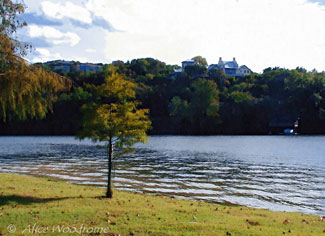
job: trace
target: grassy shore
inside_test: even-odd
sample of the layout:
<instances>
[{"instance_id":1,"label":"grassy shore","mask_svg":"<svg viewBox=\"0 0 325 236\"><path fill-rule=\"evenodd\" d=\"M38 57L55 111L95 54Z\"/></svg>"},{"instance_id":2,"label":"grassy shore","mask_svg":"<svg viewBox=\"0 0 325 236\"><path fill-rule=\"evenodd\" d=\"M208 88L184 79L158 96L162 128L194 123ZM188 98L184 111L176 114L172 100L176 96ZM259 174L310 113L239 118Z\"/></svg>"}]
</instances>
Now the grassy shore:
<instances>
[{"instance_id":1,"label":"grassy shore","mask_svg":"<svg viewBox=\"0 0 325 236\"><path fill-rule=\"evenodd\" d=\"M105 189L70 184L51 178L6 174L0 174L0 235L202 235L206 236L213 235L253 235L277 235L325 235L325 223L318 216L293 213L275 212L238 206L230 206L158 196L139 194L115 190L113 199L102 198Z\"/></svg>"}]
</instances>

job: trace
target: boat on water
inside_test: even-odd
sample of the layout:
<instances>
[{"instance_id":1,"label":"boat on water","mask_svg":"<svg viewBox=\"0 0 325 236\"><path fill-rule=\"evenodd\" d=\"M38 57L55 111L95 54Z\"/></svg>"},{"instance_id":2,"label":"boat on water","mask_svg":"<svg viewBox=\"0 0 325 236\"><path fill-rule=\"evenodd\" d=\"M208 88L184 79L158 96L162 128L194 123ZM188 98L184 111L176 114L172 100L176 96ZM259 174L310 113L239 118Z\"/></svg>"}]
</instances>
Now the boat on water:
<instances>
[{"instance_id":1,"label":"boat on water","mask_svg":"<svg viewBox=\"0 0 325 236\"><path fill-rule=\"evenodd\" d=\"M297 132L299 125L299 117L294 123L293 127L292 129L288 128L290 129L285 129L284 132L285 135L296 135L299 133Z\"/></svg>"},{"instance_id":2,"label":"boat on water","mask_svg":"<svg viewBox=\"0 0 325 236\"><path fill-rule=\"evenodd\" d=\"M280 135L296 135L298 134L299 122L299 118L294 122L277 122L279 123L274 122L269 125L270 129L269 134Z\"/></svg>"}]
</instances>

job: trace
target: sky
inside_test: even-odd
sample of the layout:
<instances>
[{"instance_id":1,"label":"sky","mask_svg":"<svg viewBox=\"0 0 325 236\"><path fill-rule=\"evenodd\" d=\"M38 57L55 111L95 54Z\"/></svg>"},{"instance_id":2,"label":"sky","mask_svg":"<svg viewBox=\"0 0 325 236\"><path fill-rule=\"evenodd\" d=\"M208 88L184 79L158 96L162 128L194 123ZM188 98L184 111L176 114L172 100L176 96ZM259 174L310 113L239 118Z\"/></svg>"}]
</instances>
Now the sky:
<instances>
[{"instance_id":1,"label":"sky","mask_svg":"<svg viewBox=\"0 0 325 236\"><path fill-rule=\"evenodd\" d=\"M29 42L33 45L33 50L26 58L32 62L42 62L59 59L98 63L110 63L116 60L126 61L138 58L151 57L170 64L181 64L181 62L199 55L205 57L209 64L217 64L220 56L226 61L236 58L238 64L247 66L256 72L261 72L264 68L277 66L291 69L300 66L310 70L325 71L325 0L24 0L27 10L20 18L27 22L28 26L20 30L18 35L21 40Z\"/></svg>"}]
</instances>

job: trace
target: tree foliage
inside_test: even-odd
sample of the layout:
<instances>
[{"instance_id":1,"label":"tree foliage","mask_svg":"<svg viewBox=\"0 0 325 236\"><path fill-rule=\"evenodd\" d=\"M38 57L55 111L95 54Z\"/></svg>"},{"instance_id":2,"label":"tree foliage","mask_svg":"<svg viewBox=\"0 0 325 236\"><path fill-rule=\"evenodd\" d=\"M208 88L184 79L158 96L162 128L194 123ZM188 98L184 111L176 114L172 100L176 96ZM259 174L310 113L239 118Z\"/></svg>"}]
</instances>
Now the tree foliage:
<instances>
[{"instance_id":1,"label":"tree foliage","mask_svg":"<svg viewBox=\"0 0 325 236\"><path fill-rule=\"evenodd\" d=\"M212 132L216 132L217 125L219 122L219 91L214 81L199 78L193 82L188 90L188 94L182 99L178 96L174 97L169 105L170 116L174 117L177 126L181 126L180 129L182 132L187 130L199 134L203 134Z\"/></svg>"},{"instance_id":2,"label":"tree foliage","mask_svg":"<svg viewBox=\"0 0 325 236\"><path fill-rule=\"evenodd\" d=\"M15 69L20 69L24 61L20 56L26 55L26 49L30 48L29 44L18 41L15 35L17 30L27 25L27 22L22 22L18 19L18 15L24 13L25 9L24 5L20 3L13 3L12 0L0 0L0 12L1 16L0 33L0 63L1 61L0 70L0 75L6 75L6 72Z\"/></svg>"},{"instance_id":3,"label":"tree foliage","mask_svg":"<svg viewBox=\"0 0 325 236\"><path fill-rule=\"evenodd\" d=\"M52 72L48 72L38 67L28 65L22 57L25 56L30 45L25 43L19 42L15 35L16 31L27 24L18 20L18 15L24 12L24 6L20 3L14 3L10 0L0 0L0 7L1 20L0 31L0 116L2 120L13 119L40 118L44 118L47 111L52 109L52 106L58 92L69 88L71 84L68 80Z\"/></svg>"},{"instance_id":4,"label":"tree foliage","mask_svg":"<svg viewBox=\"0 0 325 236\"><path fill-rule=\"evenodd\" d=\"M93 97L93 101L87 104L83 105L82 110L83 114L82 125L82 129L78 136L80 139L89 138L96 142L97 141L107 142L108 156L108 165L109 171L108 178L107 197L112 197L111 182L112 156L113 158L114 146L120 154L123 154L132 151L131 146L138 142L145 142L147 138L146 131L151 127L151 122L148 117L149 109L138 109L140 103L134 100L136 95L135 90L136 85L135 84L116 72L116 68L112 67L110 69L110 75L106 78L104 83L98 86L90 85L88 87Z\"/></svg>"},{"instance_id":5,"label":"tree foliage","mask_svg":"<svg viewBox=\"0 0 325 236\"><path fill-rule=\"evenodd\" d=\"M136 85L132 82L127 80L121 75L116 72L112 68L112 74L105 79L105 83L99 86L89 85L88 88L93 97L93 102L86 104L82 107L83 115L83 128L79 135L80 138L84 138L88 137L95 141L106 141L111 139L114 145L120 149L127 149L137 142L146 142L146 131L150 126L150 122L147 116L149 109L136 109L141 103L134 101L135 95L135 89Z\"/></svg>"},{"instance_id":6,"label":"tree foliage","mask_svg":"<svg viewBox=\"0 0 325 236\"><path fill-rule=\"evenodd\" d=\"M207 60L201 56L195 56L197 57L193 57L192 59L195 63L200 65L203 66L208 66Z\"/></svg>"},{"instance_id":7,"label":"tree foliage","mask_svg":"<svg viewBox=\"0 0 325 236\"><path fill-rule=\"evenodd\" d=\"M20 70L11 70L7 72L7 76L1 76L0 79L1 83L0 90L0 109L3 119L26 119L29 117L44 118L48 110L52 110L53 102L56 100L58 92L70 87L70 82L66 79L61 77L54 73L46 71L40 68L29 67L24 65Z\"/></svg>"},{"instance_id":8,"label":"tree foliage","mask_svg":"<svg viewBox=\"0 0 325 236\"><path fill-rule=\"evenodd\" d=\"M149 108L153 128L149 131L154 134L269 134L271 124L289 121L292 125L299 118L299 133L325 133L325 72L310 72L300 67L293 70L278 68L266 68L262 74L254 74L243 77L234 77L226 76L224 72L217 69L209 70L204 66L198 64L186 67L183 73L173 73L173 69L177 67L151 58L134 59L129 62L114 62L117 71L120 76L129 78L128 81L136 84L135 91L136 100L141 102L140 108ZM60 134L60 129L54 124L63 123L70 127L70 134L75 134L75 131L80 129L78 120L81 115L77 112L82 103L89 101L88 84L99 86L103 84L106 76L112 74L108 70L95 73L88 73L72 72L68 74L75 84L84 89L79 91L75 88L61 97L60 101L54 106L54 114L44 121L44 127L49 127L49 134ZM38 127L39 123L35 122L33 127ZM67 129L63 134L69 134ZM68 109L70 112L61 112ZM16 123L13 127L18 127Z\"/></svg>"}]
</instances>

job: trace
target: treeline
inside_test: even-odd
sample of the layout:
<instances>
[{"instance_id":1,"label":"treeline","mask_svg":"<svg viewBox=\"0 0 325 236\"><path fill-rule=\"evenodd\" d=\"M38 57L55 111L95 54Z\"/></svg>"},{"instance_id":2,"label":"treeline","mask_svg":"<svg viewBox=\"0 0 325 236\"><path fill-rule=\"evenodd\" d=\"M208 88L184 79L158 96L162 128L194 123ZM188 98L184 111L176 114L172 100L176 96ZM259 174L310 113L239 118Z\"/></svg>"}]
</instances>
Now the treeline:
<instances>
[{"instance_id":1,"label":"treeline","mask_svg":"<svg viewBox=\"0 0 325 236\"><path fill-rule=\"evenodd\" d=\"M193 66L187 66L184 72L175 74L174 70L177 66L167 65L160 61L149 58L132 60L126 63L119 61L105 66L102 70L95 73L85 73L78 71L66 73L58 72L71 80L73 85L69 92L61 94L54 105L53 110L44 120L12 121L0 124L0 134L71 135L76 133L80 128L80 121L81 117L80 108L83 104L91 100L91 95L88 90L90 84L99 85L103 83L106 76L110 73L107 67L116 66L118 71L137 84L137 98L142 104L142 108L149 108L153 127L149 133L154 134L266 134L280 127L280 131L287 124L292 124L299 119L298 132L304 134L325 134L325 73L309 72L302 68L291 70L279 68L269 68L264 70L262 74L254 74L244 77L228 77L221 71L216 69L208 71L204 63L199 62Z\"/></svg>"}]
</instances>

